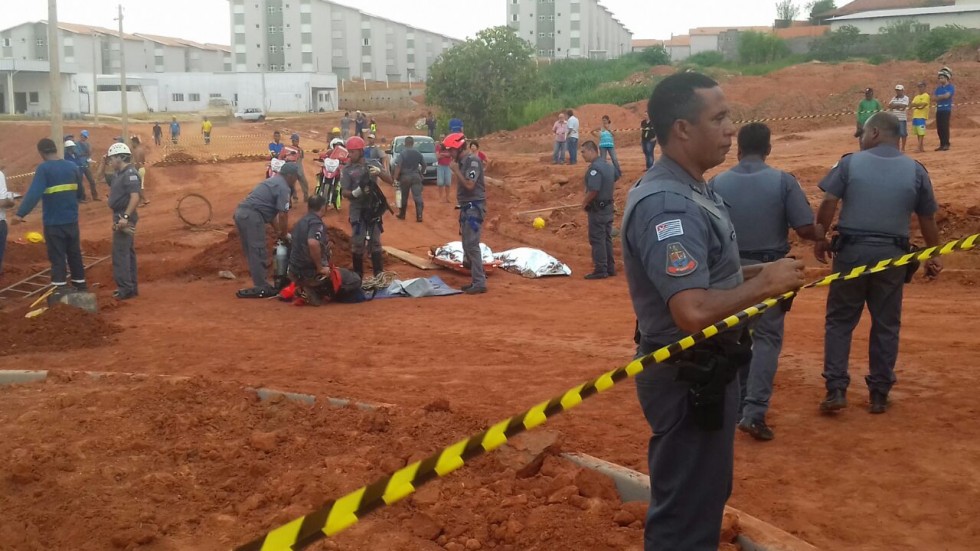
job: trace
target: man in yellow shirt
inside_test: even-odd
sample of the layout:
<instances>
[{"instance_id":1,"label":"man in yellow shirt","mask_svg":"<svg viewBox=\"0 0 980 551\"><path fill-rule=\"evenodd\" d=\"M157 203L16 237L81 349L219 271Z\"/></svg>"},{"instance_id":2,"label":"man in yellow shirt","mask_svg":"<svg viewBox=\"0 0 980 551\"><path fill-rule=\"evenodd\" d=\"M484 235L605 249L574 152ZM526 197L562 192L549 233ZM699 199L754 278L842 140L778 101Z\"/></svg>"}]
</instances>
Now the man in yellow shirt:
<instances>
[{"instance_id":1,"label":"man in yellow shirt","mask_svg":"<svg viewBox=\"0 0 980 551\"><path fill-rule=\"evenodd\" d=\"M204 120L202 124L202 133L204 137L205 144L209 146L211 138L211 133L213 126L207 117L204 117Z\"/></svg>"},{"instance_id":2,"label":"man in yellow shirt","mask_svg":"<svg viewBox=\"0 0 980 551\"><path fill-rule=\"evenodd\" d=\"M926 82L922 81L918 83L918 93L913 99L911 104L912 112L912 118L913 134L917 137L918 143L918 152L924 152L924 137L926 133L926 127L931 99L929 94L926 91Z\"/></svg>"}]
</instances>

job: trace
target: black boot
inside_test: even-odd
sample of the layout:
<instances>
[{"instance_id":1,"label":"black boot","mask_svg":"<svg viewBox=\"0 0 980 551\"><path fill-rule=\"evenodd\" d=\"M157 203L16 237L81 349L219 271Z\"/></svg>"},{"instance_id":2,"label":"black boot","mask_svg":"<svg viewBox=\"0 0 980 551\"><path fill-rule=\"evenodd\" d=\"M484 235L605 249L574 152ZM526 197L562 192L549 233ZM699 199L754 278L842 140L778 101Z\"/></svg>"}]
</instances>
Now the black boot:
<instances>
[{"instance_id":1,"label":"black boot","mask_svg":"<svg viewBox=\"0 0 980 551\"><path fill-rule=\"evenodd\" d=\"M363 254L353 254L352 257L352 269L358 276L363 277Z\"/></svg>"},{"instance_id":2,"label":"black boot","mask_svg":"<svg viewBox=\"0 0 980 551\"><path fill-rule=\"evenodd\" d=\"M422 203L418 202L415 204L416 210L416 216L417 222L422 222L423 220L423 212L424 206Z\"/></svg>"},{"instance_id":3,"label":"black boot","mask_svg":"<svg viewBox=\"0 0 980 551\"><path fill-rule=\"evenodd\" d=\"M401 220L405 220L406 216L407 204L405 205L400 206L399 211L399 215L398 213L397 218Z\"/></svg>"},{"instance_id":4,"label":"black boot","mask_svg":"<svg viewBox=\"0 0 980 551\"><path fill-rule=\"evenodd\" d=\"M824 401L820 405L820 411L827 413L837 411L843 409L847 406L846 395L846 391L842 389L837 389L833 390L828 390Z\"/></svg>"},{"instance_id":5,"label":"black boot","mask_svg":"<svg viewBox=\"0 0 980 551\"><path fill-rule=\"evenodd\" d=\"M375 277L379 276L384 269L383 264L383 252L377 251L372 253L371 257L372 263L373 273Z\"/></svg>"}]
</instances>

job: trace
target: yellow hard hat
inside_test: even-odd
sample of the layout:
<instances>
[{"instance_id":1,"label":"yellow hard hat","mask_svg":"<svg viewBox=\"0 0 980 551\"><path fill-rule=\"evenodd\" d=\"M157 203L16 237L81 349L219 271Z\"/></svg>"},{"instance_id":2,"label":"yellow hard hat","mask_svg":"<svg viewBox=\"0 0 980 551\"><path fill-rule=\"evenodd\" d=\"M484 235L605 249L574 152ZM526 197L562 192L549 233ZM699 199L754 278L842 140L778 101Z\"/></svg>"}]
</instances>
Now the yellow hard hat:
<instances>
[{"instance_id":1,"label":"yellow hard hat","mask_svg":"<svg viewBox=\"0 0 980 551\"><path fill-rule=\"evenodd\" d=\"M334 127L331 132L335 134L340 134L341 132L340 128L338 127Z\"/></svg>"},{"instance_id":2,"label":"yellow hard hat","mask_svg":"<svg viewBox=\"0 0 980 551\"><path fill-rule=\"evenodd\" d=\"M44 237L41 233L34 231L26 233L25 237L28 242L37 244L45 242Z\"/></svg>"},{"instance_id":3,"label":"yellow hard hat","mask_svg":"<svg viewBox=\"0 0 980 551\"><path fill-rule=\"evenodd\" d=\"M545 220L540 217L538 217L533 220L533 227L536 229L540 230L545 228L546 224Z\"/></svg>"}]
</instances>

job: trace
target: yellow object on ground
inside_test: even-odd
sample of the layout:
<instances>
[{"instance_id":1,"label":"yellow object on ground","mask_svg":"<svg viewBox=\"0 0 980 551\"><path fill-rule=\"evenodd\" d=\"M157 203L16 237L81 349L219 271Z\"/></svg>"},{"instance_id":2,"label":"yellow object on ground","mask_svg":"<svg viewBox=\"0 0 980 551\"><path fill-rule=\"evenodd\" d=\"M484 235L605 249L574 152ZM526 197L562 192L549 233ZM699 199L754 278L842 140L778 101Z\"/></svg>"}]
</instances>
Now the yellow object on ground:
<instances>
[{"instance_id":1,"label":"yellow object on ground","mask_svg":"<svg viewBox=\"0 0 980 551\"><path fill-rule=\"evenodd\" d=\"M25 236L25 238L28 242L37 244L44 243L44 236L39 232L34 231L28 232Z\"/></svg>"},{"instance_id":2,"label":"yellow object on ground","mask_svg":"<svg viewBox=\"0 0 980 551\"><path fill-rule=\"evenodd\" d=\"M546 224L545 220L541 217L536 217L533 221L533 227L536 229L540 230L545 228Z\"/></svg>"}]
</instances>

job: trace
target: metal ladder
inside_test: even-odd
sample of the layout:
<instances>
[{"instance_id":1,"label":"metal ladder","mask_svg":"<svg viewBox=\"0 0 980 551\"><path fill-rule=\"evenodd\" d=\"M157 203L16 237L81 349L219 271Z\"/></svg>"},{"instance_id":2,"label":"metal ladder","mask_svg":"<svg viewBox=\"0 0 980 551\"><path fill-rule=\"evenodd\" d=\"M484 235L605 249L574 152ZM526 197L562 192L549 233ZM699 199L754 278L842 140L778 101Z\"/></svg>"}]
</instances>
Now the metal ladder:
<instances>
[{"instance_id":1,"label":"metal ladder","mask_svg":"<svg viewBox=\"0 0 980 551\"><path fill-rule=\"evenodd\" d=\"M44 270L0 290L0 300L10 300L20 298L28 298L39 294L51 287L50 276L50 267ZM111 256L97 257L83 255L83 261L87 270L102 262L111 258Z\"/></svg>"}]
</instances>

